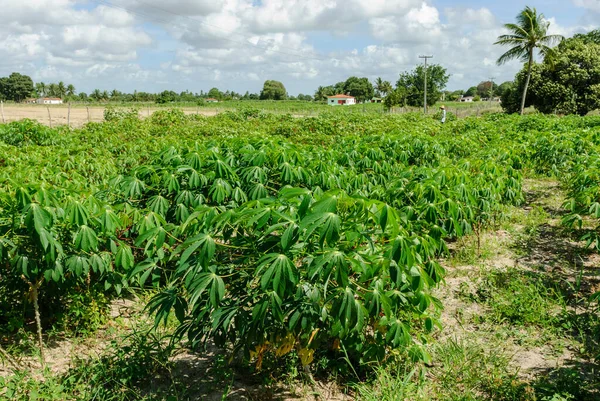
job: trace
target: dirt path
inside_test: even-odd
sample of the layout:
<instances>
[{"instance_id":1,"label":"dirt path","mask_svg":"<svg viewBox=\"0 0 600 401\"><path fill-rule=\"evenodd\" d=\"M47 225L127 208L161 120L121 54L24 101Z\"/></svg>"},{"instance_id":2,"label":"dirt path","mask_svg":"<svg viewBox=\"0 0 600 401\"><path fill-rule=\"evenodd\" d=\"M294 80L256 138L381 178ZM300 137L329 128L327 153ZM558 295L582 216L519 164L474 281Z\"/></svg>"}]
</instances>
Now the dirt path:
<instances>
[{"instance_id":1,"label":"dirt path","mask_svg":"<svg viewBox=\"0 0 600 401\"><path fill-rule=\"evenodd\" d=\"M66 105L44 106L40 105L3 105L3 121L7 123L20 120L25 118L35 120L46 125L56 126L69 124L72 127L78 128L89 122L100 122L104 121L104 113L105 107L99 106L73 106L69 112L69 107ZM197 114L208 116L214 116L223 110L216 108L203 108L181 108L186 115ZM165 110L167 108L145 107L139 110L140 117L143 118L148 116L159 110Z\"/></svg>"},{"instance_id":2,"label":"dirt path","mask_svg":"<svg viewBox=\"0 0 600 401\"><path fill-rule=\"evenodd\" d=\"M600 398L597 379L590 379L589 375L598 369L589 353L599 350L597 339L588 338L587 327L598 316L589 310L586 300L589 295L600 288L600 260L598 255L586 249L585 244L573 238L560 224L564 211L561 206L565 196L557 182L527 180L524 184L526 199L525 205L513 211L514 215L506 226L485 235L482 248L483 258L475 263L464 263L460 258L443 261L448 270L446 284L436 293L446 308L440 317L444 328L438 340L457 339L486 346L490 353L509 357L521 380L531 383L561 380L570 375L574 385L580 382L593 388L585 397L595 393ZM529 327L525 325L506 323L491 323L485 317L493 314L495 305L482 301L494 287L489 285L490 277L503 276L522 279L528 283L543 283L553 291L564 291L565 301L561 315L563 325L562 334L555 335L553 327ZM520 297L518 292L506 292L506 296ZM525 297L523 306L526 310L528 301ZM539 301L531 298L530 303Z\"/></svg>"}]
</instances>

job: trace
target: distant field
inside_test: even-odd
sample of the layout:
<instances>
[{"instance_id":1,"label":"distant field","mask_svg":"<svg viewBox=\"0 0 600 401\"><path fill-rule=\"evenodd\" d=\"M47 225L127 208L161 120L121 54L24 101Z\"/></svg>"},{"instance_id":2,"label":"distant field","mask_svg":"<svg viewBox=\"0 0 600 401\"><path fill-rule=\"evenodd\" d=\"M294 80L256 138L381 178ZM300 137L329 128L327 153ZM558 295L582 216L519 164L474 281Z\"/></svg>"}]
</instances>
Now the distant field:
<instances>
[{"instance_id":1,"label":"distant field","mask_svg":"<svg viewBox=\"0 0 600 401\"><path fill-rule=\"evenodd\" d=\"M282 102L264 101L228 101L215 104L200 106L193 103L174 103L161 105L154 103L72 103L70 109L68 104L47 106L43 105L4 104L2 121L6 123L23 119L31 119L47 125L55 126L68 124L73 127L80 127L89 122L104 122L104 111L107 107L122 108L137 108L141 117L146 117L158 110L163 110L167 108L179 108L186 114L198 114L208 116L212 116L222 112L246 108L253 108L268 112L280 114L291 114L295 116L316 116L324 112L345 113L384 113L383 104L370 104L340 107L332 107L322 103L287 101ZM497 103L492 104L483 102L470 103L444 102L434 106L429 109L430 114L437 112L439 105L444 104L450 112L460 117L478 115L484 112L500 112L501 109ZM391 110L395 114L402 114L408 112L418 112L422 108L408 107L398 107Z\"/></svg>"}]
</instances>

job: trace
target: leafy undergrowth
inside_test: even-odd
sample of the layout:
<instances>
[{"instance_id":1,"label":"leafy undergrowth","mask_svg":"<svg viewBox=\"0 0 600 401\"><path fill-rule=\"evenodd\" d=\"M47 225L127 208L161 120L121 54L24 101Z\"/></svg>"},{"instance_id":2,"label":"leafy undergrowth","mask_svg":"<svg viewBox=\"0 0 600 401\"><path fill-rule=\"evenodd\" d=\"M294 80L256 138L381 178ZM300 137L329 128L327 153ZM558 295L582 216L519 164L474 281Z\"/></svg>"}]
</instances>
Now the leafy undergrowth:
<instances>
[{"instance_id":1,"label":"leafy undergrowth","mask_svg":"<svg viewBox=\"0 0 600 401\"><path fill-rule=\"evenodd\" d=\"M9 337L23 336L23 345L8 349L17 358L26 348L43 349L53 331L85 339L107 325L106 302L129 291L152 289L154 296L147 306L166 331L141 325L82 361L75 361L67 372L22 370L1 380L0 397L11 399L136 400L209 398L305 399L313 396L312 379L334 385L328 399L350 396L367 399L508 400L594 399L597 395L598 313L592 296L598 292L596 255L578 240L582 234L560 225L561 220L589 234L599 207L594 198L595 175L589 177L577 167L600 152L596 141L600 119L493 116L440 125L420 116L295 119L250 112L226 113L214 119L187 117L179 111L164 111L141 123L134 114L115 114L107 124L90 124L82 131L47 131L28 123L12 126L0 140L4 168L0 204L0 282L0 319ZM522 176L560 176L573 199L571 209L560 209L565 197L558 186L543 181L525 190L526 207L517 208L523 199ZM436 295L436 286L446 277L447 293ZM296 391L298 381L310 384Z\"/></svg>"}]
</instances>

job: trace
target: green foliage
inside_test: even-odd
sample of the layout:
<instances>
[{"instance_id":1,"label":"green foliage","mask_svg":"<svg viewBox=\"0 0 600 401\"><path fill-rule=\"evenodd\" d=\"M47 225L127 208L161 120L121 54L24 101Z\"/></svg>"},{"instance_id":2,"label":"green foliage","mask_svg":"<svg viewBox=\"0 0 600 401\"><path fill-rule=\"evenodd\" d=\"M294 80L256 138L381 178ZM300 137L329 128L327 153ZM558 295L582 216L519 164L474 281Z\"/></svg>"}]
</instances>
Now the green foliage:
<instances>
[{"instance_id":1,"label":"green foliage","mask_svg":"<svg viewBox=\"0 0 600 401\"><path fill-rule=\"evenodd\" d=\"M177 93L173 91L166 90L157 95L156 102L157 103L162 104L171 103L175 101L178 97Z\"/></svg>"},{"instance_id":2,"label":"green foliage","mask_svg":"<svg viewBox=\"0 0 600 401\"><path fill-rule=\"evenodd\" d=\"M373 98L374 94L374 90L373 86L370 81L366 77L360 78L352 76L347 79L344 84L344 94L348 94L355 97L358 102L364 102Z\"/></svg>"},{"instance_id":3,"label":"green foliage","mask_svg":"<svg viewBox=\"0 0 600 401\"><path fill-rule=\"evenodd\" d=\"M99 400L123 401L134 400L175 400L186 391L184 386L176 382L170 373L173 363L168 359L172 352L171 347L164 345L166 339L155 333L136 331L123 340L113 341L105 355L97 359L75 361L75 366L63 375L52 374L49 370L40 373L28 370L18 371L11 376L0 378L0 398L21 401L38 399L51 401L74 400L78 401ZM39 380L36 373L43 375L44 380Z\"/></svg>"},{"instance_id":4,"label":"green foliage","mask_svg":"<svg viewBox=\"0 0 600 401\"><path fill-rule=\"evenodd\" d=\"M260 100L285 100L287 97L287 92L284 86L281 82L273 80L267 80L264 84L263 88L260 94Z\"/></svg>"},{"instance_id":5,"label":"green foliage","mask_svg":"<svg viewBox=\"0 0 600 401\"><path fill-rule=\"evenodd\" d=\"M410 106L418 107L423 105L424 93L424 87L425 71L424 67L420 65L411 72L402 73L396 84L397 88L402 88L405 93L405 103ZM427 67L427 105L431 106L440 100L444 89L449 79L446 69L441 66L436 64L432 64Z\"/></svg>"},{"instance_id":6,"label":"green foliage","mask_svg":"<svg viewBox=\"0 0 600 401\"><path fill-rule=\"evenodd\" d=\"M452 401L457 400L480 401L533 401L537 399L534 389L525 382L518 380L516 372L509 365L510 359L500 355L496 352L488 350L474 341L469 343L468 339L464 341L448 340L432 347L432 355L436 362L435 366L429 369L416 365L407 367L405 363L389 364L376 370L374 383L357 385L358 400L365 401L424 400Z\"/></svg>"},{"instance_id":7,"label":"green foliage","mask_svg":"<svg viewBox=\"0 0 600 401\"><path fill-rule=\"evenodd\" d=\"M538 14L536 9L527 6L516 16L516 23L505 24L504 27L511 33L499 36L496 45L511 47L497 61L498 65L504 64L509 61L517 59L523 62L527 62L526 75L522 89L521 101L519 110L522 115L527 97L527 92L534 60L534 51L537 49L542 56L552 59L554 53L552 46L560 42L564 38L559 35L548 35L547 33L550 23L542 13Z\"/></svg>"},{"instance_id":8,"label":"green foliage","mask_svg":"<svg viewBox=\"0 0 600 401\"><path fill-rule=\"evenodd\" d=\"M8 77L0 77L0 99L11 100L16 102L20 102L33 95L34 91L33 81L29 76L14 72Z\"/></svg>"},{"instance_id":9,"label":"green foliage","mask_svg":"<svg viewBox=\"0 0 600 401\"><path fill-rule=\"evenodd\" d=\"M114 107L109 106L104 109L104 120L112 122L121 122L125 120L137 120L139 117L139 108L123 109L118 109Z\"/></svg>"},{"instance_id":10,"label":"green foliage","mask_svg":"<svg viewBox=\"0 0 600 401\"><path fill-rule=\"evenodd\" d=\"M528 277L515 270L510 270L505 273L501 272L491 273L485 277L484 281L477 291L475 299L486 304L491 308L491 312L485 317L495 323L507 323L513 325L529 325L553 329L560 324L561 314L566 306L565 295L560 287L544 281L544 277Z\"/></svg>"},{"instance_id":11,"label":"green foliage","mask_svg":"<svg viewBox=\"0 0 600 401\"><path fill-rule=\"evenodd\" d=\"M60 130L50 128L36 121L26 119L9 123L4 125L0 125L0 141L8 145L19 146L34 145L45 146L56 145L61 142L60 139Z\"/></svg>"},{"instance_id":12,"label":"green foliage","mask_svg":"<svg viewBox=\"0 0 600 401\"><path fill-rule=\"evenodd\" d=\"M3 164L0 205L1 278L15 287L0 293L19 301L3 301L0 319L18 330L29 315L28 287L20 277L39 284L42 313L55 323L62 304L68 314L80 310L87 298L69 297L77 291L91 295L100 288L109 296L142 286L156 288L157 294L147 306L160 324L173 312L179 327L177 333L199 347L209 339L258 366L266 358L281 358L295 347L302 364L314 364L327 355L339 358L341 354L354 366L388 357L395 348L428 360L420 345L429 342L427 332L435 327L434 313L441 303L430 294L445 273L435 260L446 251L445 241L469 234L498 219L505 205L522 202L521 171L570 175L571 169L595 151L598 122L593 118L511 117L502 114L450 122L442 126L431 118L415 114L399 115L324 114L307 120L246 110L210 117L186 116L182 111L164 110L147 119L114 119L103 124L89 124L81 130L60 130L59 142L43 146L28 142L17 155L15 146L0 142ZM92 310L80 314L92 327L100 314Z\"/></svg>"},{"instance_id":13,"label":"green foliage","mask_svg":"<svg viewBox=\"0 0 600 401\"><path fill-rule=\"evenodd\" d=\"M600 108L600 44L577 39L567 39L560 44L551 58L547 58L532 77L531 92L533 97L532 104L540 111L544 113L576 114L584 115L593 110Z\"/></svg>"}]
</instances>

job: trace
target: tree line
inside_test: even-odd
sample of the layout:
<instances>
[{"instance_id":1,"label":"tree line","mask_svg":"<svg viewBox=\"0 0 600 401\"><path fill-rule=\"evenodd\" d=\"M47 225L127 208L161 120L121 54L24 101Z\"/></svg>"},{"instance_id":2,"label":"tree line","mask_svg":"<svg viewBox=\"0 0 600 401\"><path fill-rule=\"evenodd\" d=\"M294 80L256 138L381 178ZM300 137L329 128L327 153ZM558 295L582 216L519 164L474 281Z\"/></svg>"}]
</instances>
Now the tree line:
<instances>
[{"instance_id":1,"label":"tree line","mask_svg":"<svg viewBox=\"0 0 600 401\"><path fill-rule=\"evenodd\" d=\"M443 91L450 76L445 68L437 64L430 65L427 69L427 102L430 107L440 100L455 101L464 96L473 96L475 100L500 96L503 109L508 113L523 112L524 108L531 106L543 113L578 114L583 115L600 107L600 29L566 39L561 36L547 34L550 23L534 8L527 7L517 15L516 22L504 26L510 33L500 36L495 44L510 47L498 60L499 65L513 59L521 60L526 64L517 74L514 81L508 81L499 85L492 81L484 81L463 91ZM0 77L0 99L20 102L30 97L59 97L68 101L155 102L159 103L188 102L204 103L206 99L227 100L280 100L325 101L329 95L344 94L354 96L359 103L368 101L374 97L384 98L383 102L388 109L397 106L423 106L425 75L424 66L420 65L413 70L401 73L395 85L378 77L372 84L368 78L353 76L332 85L318 87L313 96L306 94L290 97L282 81L266 80L260 93L247 92L243 95L234 91L222 91L215 87L206 92L194 93L187 91L178 93L167 90L157 94L144 92L125 93L115 89L110 91L96 89L89 94L83 92L77 93L73 85L60 82L56 84L34 83L30 77L16 72L7 77ZM542 63L535 63L535 50L543 56Z\"/></svg>"}]
</instances>

